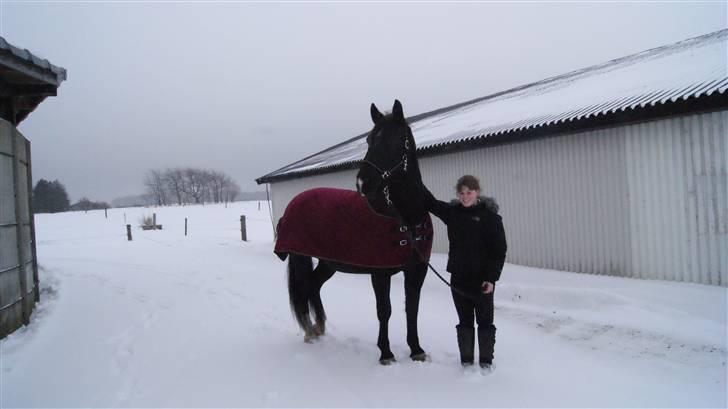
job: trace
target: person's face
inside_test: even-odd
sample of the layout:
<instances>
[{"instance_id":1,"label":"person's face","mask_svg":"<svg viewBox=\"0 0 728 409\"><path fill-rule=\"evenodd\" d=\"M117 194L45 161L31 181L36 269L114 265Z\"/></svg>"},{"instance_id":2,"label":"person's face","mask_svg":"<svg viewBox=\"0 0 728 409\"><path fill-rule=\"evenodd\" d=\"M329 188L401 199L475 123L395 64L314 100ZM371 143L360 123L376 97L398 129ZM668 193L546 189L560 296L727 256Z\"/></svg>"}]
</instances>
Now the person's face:
<instances>
[{"instance_id":1,"label":"person's face","mask_svg":"<svg viewBox=\"0 0 728 409\"><path fill-rule=\"evenodd\" d=\"M471 190L464 185L458 193L458 198L463 207L469 207L476 203L479 196L479 190Z\"/></svg>"}]
</instances>

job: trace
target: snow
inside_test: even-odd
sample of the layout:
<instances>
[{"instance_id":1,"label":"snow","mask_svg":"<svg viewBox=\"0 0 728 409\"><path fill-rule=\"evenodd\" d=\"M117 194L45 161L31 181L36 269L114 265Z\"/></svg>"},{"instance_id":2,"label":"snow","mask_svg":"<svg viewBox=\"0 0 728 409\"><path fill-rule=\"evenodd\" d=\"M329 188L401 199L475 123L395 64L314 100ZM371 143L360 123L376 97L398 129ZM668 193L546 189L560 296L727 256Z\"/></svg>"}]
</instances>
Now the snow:
<instances>
[{"instance_id":1,"label":"snow","mask_svg":"<svg viewBox=\"0 0 728 409\"><path fill-rule=\"evenodd\" d=\"M329 317L327 335L314 344L306 344L291 315L287 296L285 264L273 255L272 229L266 202L241 202L228 205L111 209L107 220L102 211L36 215L42 297L30 324L0 342L0 407L20 407L440 407L726 407L726 288L677 282L650 281L569 273L507 264L496 290L496 367L492 374L460 367L455 336L456 314L447 288L431 273L423 289L419 320L421 343L430 355L429 363L410 362L405 337L402 274L395 275L392 285L393 316L390 322L390 340L399 362L389 367L379 366L376 342L378 326L369 275L336 274L324 287L322 295ZM142 216L156 212L163 231L141 231L137 226ZM239 217L246 214L248 242L240 241ZM443 272L447 255L434 254L433 266ZM132 242L126 241L124 216L134 226ZM189 218L189 236L184 237L184 217Z\"/></svg>"},{"instance_id":2,"label":"snow","mask_svg":"<svg viewBox=\"0 0 728 409\"><path fill-rule=\"evenodd\" d=\"M410 123L418 149L448 144L465 140L554 124L661 103L725 92L728 86L728 30L722 30L714 33L625 57L504 92L461 107L425 117ZM367 149L364 136L349 142L333 147L311 157L286 166L265 176L270 177L328 167L361 160Z\"/></svg>"}]
</instances>

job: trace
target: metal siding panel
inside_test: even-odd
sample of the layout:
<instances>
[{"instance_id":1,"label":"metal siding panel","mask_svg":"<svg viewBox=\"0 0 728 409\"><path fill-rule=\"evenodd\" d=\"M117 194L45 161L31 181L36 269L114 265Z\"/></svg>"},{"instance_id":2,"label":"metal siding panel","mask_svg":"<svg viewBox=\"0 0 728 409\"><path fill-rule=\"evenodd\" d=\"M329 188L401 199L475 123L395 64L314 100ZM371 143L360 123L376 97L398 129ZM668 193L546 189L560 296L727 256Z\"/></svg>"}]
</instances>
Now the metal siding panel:
<instances>
[{"instance_id":1,"label":"metal siding panel","mask_svg":"<svg viewBox=\"0 0 728 409\"><path fill-rule=\"evenodd\" d=\"M27 160L25 139L23 135L16 129L14 129L13 134L16 139L16 143L17 155L20 161L25 163Z\"/></svg>"},{"instance_id":2,"label":"metal siding panel","mask_svg":"<svg viewBox=\"0 0 728 409\"><path fill-rule=\"evenodd\" d=\"M30 219L30 210L29 208L27 179L28 175L27 169L27 165L21 162L18 167L19 179L19 183L17 188L18 194L20 198L20 204L19 208L20 212L20 223L29 223Z\"/></svg>"},{"instance_id":3,"label":"metal siding panel","mask_svg":"<svg viewBox=\"0 0 728 409\"><path fill-rule=\"evenodd\" d=\"M556 171L559 161L557 155L558 151L557 140L551 139L545 144L544 155L549 165L545 168L543 173L546 183L541 183L542 193L552 205L559 202L559 189L562 184L558 183L548 183L548 181L558 180L556 177ZM561 230L555 223L556 220L560 220L561 206L556 205L549 208L544 216L549 222L547 227L549 235L553 236L553 240L549 241L549 247L547 251L547 267L554 269L558 269L560 264L559 260L563 258L560 251L563 246L563 238L559 234Z\"/></svg>"},{"instance_id":4,"label":"metal siding panel","mask_svg":"<svg viewBox=\"0 0 728 409\"><path fill-rule=\"evenodd\" d=\"M690 282L700 282L699 271L699 264L696 207L696 192L693 168L693 146L689 118L684 117L680 119L681 147L683 152L683 168L685 196L686 203L684 216L687 223L688 257L689 269L688 273Z\"/></svg>"},{"instance_id":5,"label":"metal siding panel","mask_svg":"<svg viewBox=\"0 0 728 409\"><path fill-rule=\"evenodd\" d=\"M16 226L6 226L4 227L0 227L0 272L18 264L17 241Z\"/></svg>"},{"instance_id":6,"label":"metal siding panel","mask_svg":"<svg viewBox=\"0 0 728 409\"><path fill-rule=\"evenodd\" d=\"M12 133L12 125L5 120L0 118L0 153L12 155L12 142L10 136Z\"/></svg>"},{"instance_id":7,"label":"metal siding panel","mask_svg":"<svg viewBox=\"0 0 728 409\"><path fill-rule=\"evenodd\" d=\"M721 207L723 202L721 185L725 184L725 173L721 174L720 155L722 144L720 140L726 136L720 134L720 116L713 114L703 114L698 117L703 123L703 128L706 139L707 150L706 154L707 190L706 195L708 199L708 223L709 229L708 233L709 253L709 266L710 284L722 285L721 260L721 253L727 251L720 246L722 233L721 228Z\"/></svg>"},{"instance_id":8,"label":"metal siding panel","mask_svg":"<svg viewBox=\"0 0 728 409\"><path fill-rule=\"evenodd\" d=\"M708 266L708 261L709 255L706 240L708 229L707 211L706 213L707 202L705 192L705 178L706 174L705 165L705 153L704 138L702 132L701 122L694 117L690 117L691 127L693 131L691 137L693 140L693 161L694 159L693 170L695 179L696 197L697 201L696 212L698 222L697 227L699 260L699 264L700 283L709 283Z\"/></svg>"},{"instance_id":9,"label":"metal siding panel","mask_svg":"<svg viewBox=\"0 0 728 409\"><path fill-rule=\"evenodd\" d=\"M666 161L666 169L667 173L666 177L670 200L666 203L669 208L669 214L674 215L673 219L666 224L669 230L666 236L671 242L671 248L666 256L669 257L667 266L669 269L669 274L668 278L672 280L683 281L683 272L686 270L684 245L681 241L683 240L685 229L685 221L680 216L682 207L684 206L683 195L680 189L682 185L680 170L681 168L679 150L680 145L677 129L679 129L679 121L675 119L671 119L666 121L664 140L664 144L667 150Z\"/></svg>"},{"instance_id":10,"label":"metal siding panel","mask_svg":"<svg viewBox=\"0 0 728 409\"><path fill-rule=\"evenodd\" d=\"M20 303L18 303L6 309L0 311L0 338L2 338L8 334L12 332L23 325L22 314L22 308Z\"/></svg>"},{"instance_id":11,"label":"metal siding panel","mask_svg":"<svg viewBox=\"0 0 728 409\"><path fill-rule=\"evenodd\" d=\"M713 236L717 237L717 179L714 156L716 145L712 128L712 124L708 119L708 115L702 115L697 118L702 124L702 134L704 139L705 155L705 197L707 226L706 239L708 256L707 265L707 273L710 284L719 284L718 267L718 251L715 240L711 240Z\"/></svg>"},{"instance_id":12,"label":"metal siding panel","mask_svg":"<svg viewBox=\"0 0 728 409\"><path fill-rule=\"evenodd\" d=\"M584 215L583 211L584 207L580 205L584 200L583 191L582 187L584 183L586 175L580 171L580 162L581 156L577 144L574 143L574 135L570 135L566 138L569 148L569 163L571 164L570 177L577 176L573 186L574 188L570 202L573 207L575 218L570 225L575 234L576 241L572 245L576 252L576 257L573 271L585 272L586 268L586 258L584 252L584 244L586 241L586 235L584 230L580 227L584 227Z\"/></svg>"},{"instance_id":13,"label":"metal siding panel","mask_svg":"<svg viewBox=\"0 0 728 409\"><path fill-rule=\"evenodd\" d=\"M718 193L719 197L722 201L720 205L720 235L719 244L721 251L721 285L728 286L728 249L728 219L728 123L728 112L721 112L716 114L718 125L717 134L719 138L719 149L720 155L718 159L720 166L719 170L720 178Z\"/></svg>"},{"instance_id":14,"label":"metal siding panel","mask_svg":"<svg viewBox=\"0 0 728 409\"><path fill-rule=\"evenodd\" d=\"M15 222L15 196L13 186L13 173L12 168L13 162L13 158L5 156L0 156L0 224L13 223ZM2 139L2 134L0 134L0 139Z\"/></svg>"},{"instance_id":15,"label":"metal siding panel","mask_svg":"<svg viewBox=\"0 0 728 409\"><path fill-rule=\"evenodd\" d=\"M639 161L639 146L636 142L634 126L625 128L626 142L626 148L625 152L626 156L627 178L629 197L629 209L627 213L630 215L629 221L630 225L629 230L629 235L632 239L630 248L631 258L631 269L633 277L640 277L643 270L642 262L642 258L635 256L640 253L643 241L638 234L638 222L641 218L640 209L637 205L640 199L639 194L642 190L640 184L642 178L638 177L638 170L641 165Z\"/></svg>"},{"instance_id":16,"label":"metal siding panel","mask_svg":"<svg viewBox=\"0 0 728 409\"><path fill-rule=\"evenodd\" d=\"M594 223L595 229L593 233L594 246L593 247L596 268L595 272L599 274L608 274L610 271L606 255L611 243L608 227L609 219L605 210L607 199L602 197L602 191L611 186L609 177L611 173L609 167L605 167L605 162L611 157L609 148L606 144L609 133L606 129L595 133L594 143L595 149L595 154L593 159L599 166L595 168L596 174L592 186L593 186L594 216Z\"/></svg>"},{"instance_id":17,"label":"metal siding panel","mask_svg":"<svg viewBox=\"0 0 728 409\"><path fill-rule=\"evenodd\" d=\"M4 307L16 301L21 296L20 273L19 268L16 268L0 273L0 308Z\"/></svg>"},{"instance_id":18,"label":"metal siding panel","mask_svg":"<svg viewBox=\"0 0 728 409\"><path fill-rule=\"evenodd\" d=\"M619 221L619 223L615 223L618 227L615 239L617 244L618 264L623 276L634 277L633 258L631 251L632 241L635 239L631 236L629 228L631 217L629 210L629 192L627 168L626 164L627 160L626 155L626 139L627 135L624 127L620 127L616 129L617 145L615 150L617 174L614 182L618 192L619 192L617 204L614 209L612 220Z\"/></svg>"},{"instance_id":19,"label":"metal siding panel","mask_svg":"<svg viewBox=\"0 0 728 409\"><path fill-rule=\"evenodd\" d=\"M665 127L666 121L660 121L646 124L645 130L648 135L650 150L653 157L652 166L649 173L650 180L655 182L650 184L654 190L653 195L654 201L652 204L656 209L650 211L653 225L652 234L653 249L650 273L652 279L662 279L666 278L666 266L665 264L670 253L665 251L669 244L665 229L666 224L670 223L669 219L664 217L669 214L669 204L670 198L666 196L666 192L670 187L665 183L664 170L664 149L666 144L661 141L665 133Z\"/></svg>"}]
</instances>

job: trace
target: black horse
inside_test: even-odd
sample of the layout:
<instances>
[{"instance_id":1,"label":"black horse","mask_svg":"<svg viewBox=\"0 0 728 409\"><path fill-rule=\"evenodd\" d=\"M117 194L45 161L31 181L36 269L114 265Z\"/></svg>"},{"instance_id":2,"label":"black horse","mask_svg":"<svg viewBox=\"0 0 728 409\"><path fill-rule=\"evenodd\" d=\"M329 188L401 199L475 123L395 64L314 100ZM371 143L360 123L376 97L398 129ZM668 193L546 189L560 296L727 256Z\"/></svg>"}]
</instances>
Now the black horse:
<instances>
[{"instance_id":1,"label":"black horse","mask_svg":"<svg viewBox=\"0 0 728 409\"><path fill-rule=\"evenodd\" d=\"M336 272L369 273L376 298L377 314L380 325L377 345L381 352L379 363L386 365L396 360L389 345L388 324L391 313L390 291L391 275L404 270L407 341L411 351L410 358L416 361L423 361L428 357L418 341L417 320L421 288L425 279L431 243L431 224L426 234L420 234L430 221L423 203L423 186L415 151L415 142L399 101L395 101L391 114L383 115L372 103L371 114L374 126L367 136L368 149L357 175L357 189L359 193L334 189L314 189L302 193L292 200L278 226L278 238L276 252L282 260L289 256L288 273L289 299L294 316L304 332L304 340L308 342L325 333L326 316L320 294L321 287ZM282 243L289 239L291 226L306 223L330 224L333 217L329 215L312 223L312 215L328 205L330 209L338 206L320 198L320 193L338 193L362 203L382 219L397 220L395 228L407 239L384 243L384 246L392 245L391 253L397 251L404 255L402 265L382 267L375 264L341 262L310 250L296 250L294 246L285 247ZM335 236L347 230L341 226L325 226L327 234L313 234L310 227L305 229L299 240L305 242L327 240L324 246L362 246L361 241L365 234L347 234L355 237L322 238L321 236ZM386 247L374 260L390 256ZM425 241L429 241L424 252L419 245ZM313 268L312 256L319 259L317 266Z\"/></svg>"}]
</instances>

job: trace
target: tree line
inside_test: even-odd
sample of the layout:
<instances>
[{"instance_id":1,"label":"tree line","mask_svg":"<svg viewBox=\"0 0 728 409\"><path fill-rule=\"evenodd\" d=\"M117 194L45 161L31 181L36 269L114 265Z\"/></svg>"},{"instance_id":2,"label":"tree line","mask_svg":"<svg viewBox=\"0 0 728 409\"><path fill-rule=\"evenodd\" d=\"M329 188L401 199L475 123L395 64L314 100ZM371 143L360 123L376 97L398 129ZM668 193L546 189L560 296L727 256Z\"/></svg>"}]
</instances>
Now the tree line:
<instances>
[{"instance_id":1,"label":"tree line","mask_svg":"<svg viewBox=\"0 0 728 409\"><path fill-rule=\"evenodd\" d=\"M40 179L33 188L32 199L33 209L34 213L51 213L62 212L70 210L74 211L81 210L85 211L89 210L110 208L111 206L105 202L95 202L85 197L81 198L77 203L71 205L65 186L57 180L51 181Z\"/></svg>"},{"instance_id":2,"label":"tree line","mask_svg":"<svg viewBox=\"0 0 728 409\"><path fill-rule=\"evenodd\" d=\"M33 212L38 213L53 213L67 211L70 206L70 201L65 186L57 180L51 181L40 179L36 184L32 193Z\"/></svg>"},{"instance_id":3,"label":"tree line","mask_svg":"<svg viewBox=\"0 0 728 409\"><path fill-rule=\"evenodd\" d=\"M235 181L227 175L219 171L191 168L173 168L164 170L154 169L148 170L145 176L144 183L146 193L154 204L161 206L173 204L182 205L186 204L217 203L225 203L234 201L241 193L241 189Z\"/></svg>"}]
</instances>

